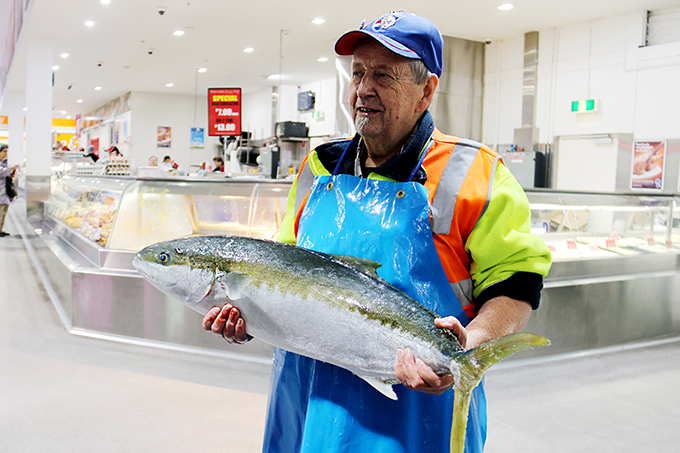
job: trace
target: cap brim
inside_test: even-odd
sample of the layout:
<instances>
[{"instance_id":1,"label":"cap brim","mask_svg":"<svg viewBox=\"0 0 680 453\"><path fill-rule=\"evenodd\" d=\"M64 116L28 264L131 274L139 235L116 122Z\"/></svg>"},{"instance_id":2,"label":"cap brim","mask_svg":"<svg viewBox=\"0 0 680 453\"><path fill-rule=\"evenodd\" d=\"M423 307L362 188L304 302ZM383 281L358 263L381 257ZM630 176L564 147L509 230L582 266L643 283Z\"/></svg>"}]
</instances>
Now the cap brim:
<instances>
[{"instance_id":1,"label":"cap brim","mask_svg":"<svg viewBox=\"0 0 680 453\"><path fill-rule=\"evenodd\" d=\"M417 59L422 59L416 52L388 37L365 30L354 30L346 33L338 39L335 46L335 50L337 54L342 56L353 55L356 44L364 38L369 37L373 38L384 46L389 50L397 54L408 58Z\"/></svg>"}]
</instances>

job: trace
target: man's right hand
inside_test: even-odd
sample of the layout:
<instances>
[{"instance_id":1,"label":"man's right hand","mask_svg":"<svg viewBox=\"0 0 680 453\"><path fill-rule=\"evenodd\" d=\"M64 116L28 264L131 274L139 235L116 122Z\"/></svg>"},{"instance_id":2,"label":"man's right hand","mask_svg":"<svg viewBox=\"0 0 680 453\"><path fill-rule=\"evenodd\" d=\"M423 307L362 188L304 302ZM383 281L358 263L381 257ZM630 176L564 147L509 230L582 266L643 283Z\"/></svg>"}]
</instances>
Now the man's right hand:
<instances>
[{"instance_id":1,"label":"man's right hand","mask_svg":"<svg viewBox=\"0 0 680 453\"><path fill-rule=\"evenodd\" d=\"M239 309L228 302L222 307L213 307L205 316L202 324L203 328L223 337L227 342L232 343L240 344L248 341L251 337L246 334L246 327L245 320L241 317Z\"/></svg>"}]
</instances>

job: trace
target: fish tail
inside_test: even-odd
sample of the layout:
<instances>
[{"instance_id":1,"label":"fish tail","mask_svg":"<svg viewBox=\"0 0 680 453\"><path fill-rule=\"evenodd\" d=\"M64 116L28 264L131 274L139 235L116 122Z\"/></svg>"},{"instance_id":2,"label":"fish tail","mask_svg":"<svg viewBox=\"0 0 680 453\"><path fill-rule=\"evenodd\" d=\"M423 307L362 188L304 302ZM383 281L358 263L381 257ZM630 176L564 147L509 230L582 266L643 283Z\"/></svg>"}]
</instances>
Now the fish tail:
<instances>
[{"instance_id":1,"label":"fish tail","mask_svg":"<svg viewBox=\"0 0 680 453\"><path fill-rule=\"evenodd\" d=\"M474 388L478 385L486 371L497 362L521 350L529 348L548 345L550 341L541 336L528 333L519 333L502 337L485 343L471 350L467 351L452 364L452 371L456 379L455 386L454 406L450 444L450 453L463 453L465 446L465 438L467 421L471 395Z\"/></svg>"}]
</instances>

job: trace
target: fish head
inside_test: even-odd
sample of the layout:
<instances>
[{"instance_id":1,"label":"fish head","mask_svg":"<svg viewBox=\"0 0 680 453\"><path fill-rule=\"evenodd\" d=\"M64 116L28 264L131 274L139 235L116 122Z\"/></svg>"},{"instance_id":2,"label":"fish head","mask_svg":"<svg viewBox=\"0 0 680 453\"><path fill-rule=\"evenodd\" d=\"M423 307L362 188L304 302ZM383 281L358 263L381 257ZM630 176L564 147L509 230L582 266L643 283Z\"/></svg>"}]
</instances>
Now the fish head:
<instances>
[{"instance_id":1,"label":"fish head","mask_svg":"<svg viewBox=\"0 0 680 453\"><path fill-rule=\"evenodd\" d=\"M204 300L211 290L214 281L215 273L214 262L206 251L206 244L201 241L191 241L197 238L186 238L162 242L148 246L136 253L133 259L132 264L142 276L162 292L182 302L192 308Z\"/></svg>"}]
</instances>

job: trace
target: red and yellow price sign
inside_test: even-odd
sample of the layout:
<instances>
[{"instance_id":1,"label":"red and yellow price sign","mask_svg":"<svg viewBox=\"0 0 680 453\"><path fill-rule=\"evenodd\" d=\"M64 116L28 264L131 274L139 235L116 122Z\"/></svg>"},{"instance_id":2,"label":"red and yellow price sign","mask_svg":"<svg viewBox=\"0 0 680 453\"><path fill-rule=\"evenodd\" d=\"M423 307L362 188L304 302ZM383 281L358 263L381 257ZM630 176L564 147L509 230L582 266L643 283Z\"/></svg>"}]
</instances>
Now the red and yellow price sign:
<instances>
[{"instance_id":1,"label":"red and yellow price sign","mask_svg":"<svg viewBox=\"0 0 680 453\"><path fill-rule=\"evenodd\" d=\"M240 136L242 131L241 112L241 88L208 88L208 135L213 136Z\"/></svg>"}]
</instances>

